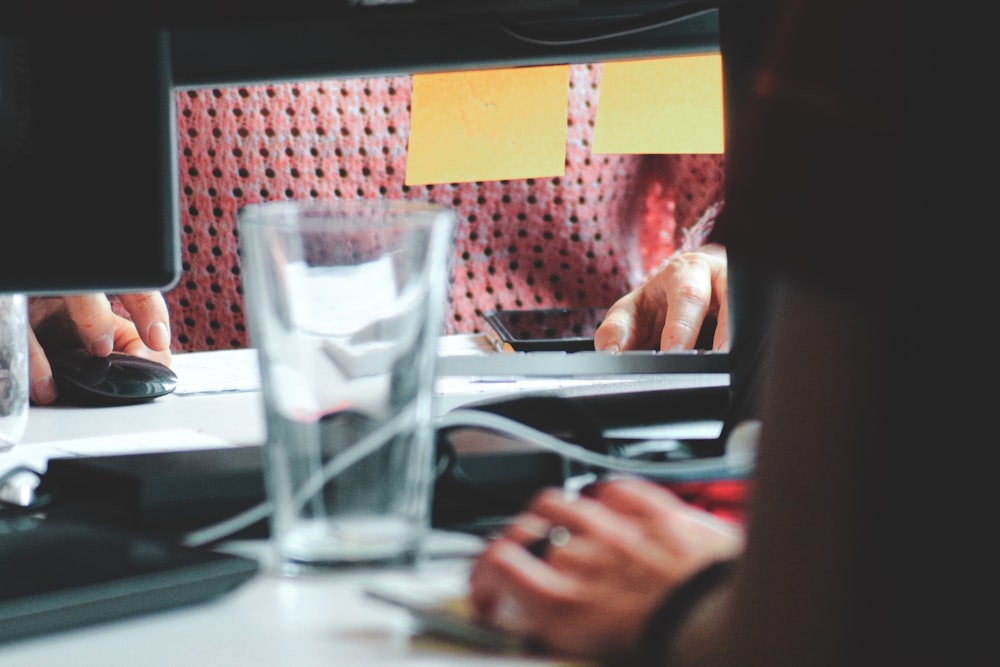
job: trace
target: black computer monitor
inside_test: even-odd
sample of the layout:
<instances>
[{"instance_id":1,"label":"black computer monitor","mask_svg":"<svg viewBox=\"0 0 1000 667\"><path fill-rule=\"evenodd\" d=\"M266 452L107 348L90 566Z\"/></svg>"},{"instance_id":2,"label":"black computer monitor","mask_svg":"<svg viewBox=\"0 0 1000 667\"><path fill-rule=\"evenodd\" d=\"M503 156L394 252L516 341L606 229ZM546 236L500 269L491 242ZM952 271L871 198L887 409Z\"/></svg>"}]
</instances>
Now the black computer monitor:
<instances>
[{"instance_id":1,"label":"black computer monitor","mask_svg":"<svg viewBox=\"0 0 1000 667\"><path fill-rule=\"evenodd\" d=\"M150 30L113 30L110 26L41 21L17 29L4 22L5 7L0 10L0 215L4 256L0 263L0 291L38 294L163 288L171 285L179 275L180 261L175 189L174 122L167 35Z\"/></svg>"},{"instance_id":2,"label":"black computer monitor","mask_svg":"<svg viewBox=\"0 0 1000 667\"><path fill-rule=\"evenodd\" d=\"M285 0L278 5L260 0L175 0L144 3L142 11L127 0L81 3L65 0L19 0L0 7L0 207L7 257L0 264L0 292L61 293L170 288L180 274L175 103L177 89L248 83L557 63L579 63L719 49L718 7L731 3L677 0Z\"/></svg>"}]
</instances>

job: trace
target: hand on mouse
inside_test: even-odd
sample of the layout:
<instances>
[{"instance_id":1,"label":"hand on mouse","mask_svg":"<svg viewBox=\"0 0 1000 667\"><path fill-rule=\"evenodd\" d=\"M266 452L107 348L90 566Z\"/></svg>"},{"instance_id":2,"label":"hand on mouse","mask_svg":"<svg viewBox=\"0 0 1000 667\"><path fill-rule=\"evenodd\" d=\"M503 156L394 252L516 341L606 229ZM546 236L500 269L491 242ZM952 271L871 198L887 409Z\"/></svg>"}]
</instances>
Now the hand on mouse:
<instances>
[{"instance_id":1,"label":"hand on mouse","mask_svg":"<svg viewBox=\"0 0 1000 667\"><path fill-rule=\"evenodd\" d=\"M29 300L29 315L31 327L29 334L29 361L31 384L31 401L37 404L50 404L57 398L57 391L49 361L44 352L46 346L82 347L95 356L105 357L114 351L150 359L169 366L171 358L170 349L171 338L168 312L164 298L159 292L143 292L116 296L121 312L116 312L109 297L101 293L56 297L34 297Z\"/></svg>"}]
</instances>

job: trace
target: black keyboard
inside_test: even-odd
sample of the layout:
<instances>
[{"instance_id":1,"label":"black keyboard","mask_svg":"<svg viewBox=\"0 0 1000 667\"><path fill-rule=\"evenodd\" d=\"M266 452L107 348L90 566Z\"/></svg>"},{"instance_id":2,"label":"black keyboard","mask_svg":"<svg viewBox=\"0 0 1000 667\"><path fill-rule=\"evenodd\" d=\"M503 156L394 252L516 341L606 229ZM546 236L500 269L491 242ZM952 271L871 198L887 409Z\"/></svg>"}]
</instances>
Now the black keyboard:
<instances>
[{"instance_id":1,"label":"black keyboard","mask_svg":"<svg viewBox=\"0 0 1000 667\"><path fill-rule=\"evenodd\" d=\"M15 517L0 521L0 642L7 641L124 618L208 600L233 589L254 576L259 568L257 560L231 554L184 546L88 523L30 517Z\"/></svg>"}]
</instances>

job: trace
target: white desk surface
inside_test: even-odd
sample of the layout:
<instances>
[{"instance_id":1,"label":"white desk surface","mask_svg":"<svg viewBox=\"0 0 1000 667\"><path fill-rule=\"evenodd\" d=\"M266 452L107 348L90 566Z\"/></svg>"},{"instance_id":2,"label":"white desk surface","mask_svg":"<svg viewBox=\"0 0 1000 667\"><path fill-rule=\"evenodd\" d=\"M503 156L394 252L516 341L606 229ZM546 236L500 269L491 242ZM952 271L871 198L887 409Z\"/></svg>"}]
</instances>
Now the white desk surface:
<instances>
[{"instance_id":1,"label":"white desk surface","mask_svg":"<svg viewBox=\"0 0 1000 667\"><path fill-rule=\"evenodd\" d=\"M494 655L413 634L409 613L363 595L363 584L377 578L401 575L390 570L352 570L295 579L278 576L265 566L260 575L236 590L213 601L136 618L0 645L0 663L5 667L37 667L41 665L100 665L104 667L151 667L185 665L291 665L299 667L339 665L358 667L369 665L547 665L568 663L528 656ZM29 464L42 471L49 457L262 443L265 431L253 350L227 352L176 354L173 365L180 378L177 392L146 404L105 408L31 407L26 437L12 449L0 454L0 473L16 464ZM420 570L463 582L469 561L461 558L432 560ZM453 394L450 405L476 397L466 389Z\"/></svg>"},{"instance_id":2,"label":"white desk surface","mask_svg":"<svg viewBox=\"0 0 1000 667\"><path fill-rule=\"evenodd\" d=\"M492 654L414 634L408 613L364 596L364 582L392 572L355 571L298 579L283 578L265 572L239 588L213 601L56 634L45 635L0 646L0 663L6 667L79 666L123 667L232 666L355 667L391 665L434 666L502 665L510 667L569 664L540 657ZM460 563L445 563L443 576L452 576L464 566Z\"/></svg>"}]
</instances>

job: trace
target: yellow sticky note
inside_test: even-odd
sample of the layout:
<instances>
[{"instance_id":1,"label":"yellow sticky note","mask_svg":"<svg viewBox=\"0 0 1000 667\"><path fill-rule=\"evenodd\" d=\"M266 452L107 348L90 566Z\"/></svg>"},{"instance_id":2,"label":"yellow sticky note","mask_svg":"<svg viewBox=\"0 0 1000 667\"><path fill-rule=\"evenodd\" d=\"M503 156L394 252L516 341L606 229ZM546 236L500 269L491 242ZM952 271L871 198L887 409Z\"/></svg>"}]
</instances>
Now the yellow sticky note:
<instances>
[{"instance_id":1,"label":"yellow sticky note","mask_svg":"<svg viewBox=\"0 0 1000 667\"><path fill-rule=\"evenodd\" d=\"M606 63L602 65L600 92L593 136L592 152L597 153L723 153L724 146L722 66L720 54L714 53Z\"/></svg>"},{"instance_id":2,"label":"yellow sticky note","mask_svg":"<svg viewBox=\"0 0 1000 667\"><path fill-rule=\"evenodd\" d=\"M414 74L411 101L411 121L405 181L407 185L513 179L563 175L565 168L566 132L568 101L569 67L553 66L422 74Z\"/></svg>"}]
</instances>

